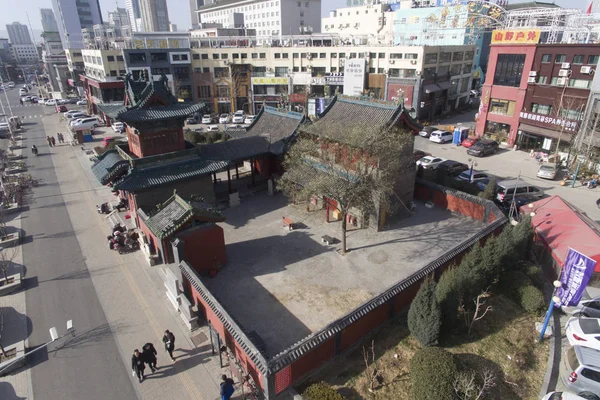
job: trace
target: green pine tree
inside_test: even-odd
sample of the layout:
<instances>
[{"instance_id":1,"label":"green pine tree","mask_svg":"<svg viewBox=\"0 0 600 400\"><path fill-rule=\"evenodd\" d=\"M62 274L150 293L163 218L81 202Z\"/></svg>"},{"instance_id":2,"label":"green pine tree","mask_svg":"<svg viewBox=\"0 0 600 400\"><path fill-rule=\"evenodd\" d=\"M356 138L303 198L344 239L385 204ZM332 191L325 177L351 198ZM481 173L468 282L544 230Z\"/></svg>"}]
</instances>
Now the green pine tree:
<instances>
[{"instance_id":1,"label":"green pine tree","mask_svg":"<svg viewBox=\"0 0 600 400\"><path fill-rule=\"evenodd\" d=\"M489 200L494 200L494 199L496 195L496 178L492 177L483 191L482 191L477 195L480 197Z\"/></svg>"},{"instance_id":2,"label":"green pine tree","mask_svg":"<svg viewBox=\"0 0 600 400\"><path fill-rule=\"evenodd\" d=\"M411 304L408 315L408 326L411 333L423 346L433 346L438 344L441 326L441 312L435 294L436 284L429 276L423 282Z\"/></svg>"}]
</instances>

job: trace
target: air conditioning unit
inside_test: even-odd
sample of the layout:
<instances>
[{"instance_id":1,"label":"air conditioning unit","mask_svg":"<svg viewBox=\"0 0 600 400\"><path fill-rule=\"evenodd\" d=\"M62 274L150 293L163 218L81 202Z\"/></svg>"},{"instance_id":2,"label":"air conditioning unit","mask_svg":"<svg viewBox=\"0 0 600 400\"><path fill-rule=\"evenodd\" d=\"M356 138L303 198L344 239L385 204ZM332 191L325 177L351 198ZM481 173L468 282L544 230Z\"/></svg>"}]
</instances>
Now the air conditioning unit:
<instances>
[{"instance_id":1,"label":"air conditioning unit","mask_svg":"<svg viewBox=\"0 0 600 400\"><path fill-rule=\"evenodd\" d=\"M570 67L570 63L562 63L561 65L561 69L569 69Z\"/></svg>"},{"instance_id":2,"label":"air conditioning unit","mask_svg":"<svg viewBox=\"0 0 600 400\"><path fill-rule=\"evenodd\" d=\"M567 81L567 78L558 78L557 81L557 85L562 86L566 85Z\"/></svg>"},{"instance_id":3,"label":"air conditioning unit","mask_svg":"<svg viewBox=\"0 0 600 400\"><path fill-rule=\"evenodd\" d=\"M394 64L395 62L395 60L389 60L390 65L391 64Z\"/></svg>"},{"instance_id":4,"label":"air conditioning unit","mask_svg":"<svg viewBox=\"0 0 600 400\"><path fill-rule=\"evenodd\" d=\"M537 72L535 71L530 71L529 73L529 77L535 77L537 76Z\"/></svg>"},{"instance_id":5,"label":"air conditioning unit","mask_svg":"<svg viewBox=\"0 0 600 400\"><path fill-rule=\"evenodd\" d=\"M569 74L570 71L566 69L562 69L560 70L559 71L558 76L562 77L566 77L570 75Z\"/></svg>"},{"instance_id":6,"label":"air conditioning unit","mask_svg":"<svg viewBox=\"0 0 600 400\"><path fill-rule=\"evenodd\" d=\"M527 82L530 83L536 83L536 78L534 77L529 77Z\"/></svg>"},{"instance_id":7,"label":"air conditioning unit","mask_svg":"<svg viewBox=\"0 0 600 400\"><path fill-rule=\"evenodd\" d=\"M592 70L592 67L588 66L582 66L580 70L580 73L585 74L591 74Z\"/></svg>"},{"instance_id":8,"label":"air conditioning unit","mask_svg":"<svg viewBox=\"0 0 600 400\"><path fill-rule=\"evenodd\" d=\"M412 65L416 65L417 64L417 60L412 60L410 61Z\"/></svg>"}]
</instances>

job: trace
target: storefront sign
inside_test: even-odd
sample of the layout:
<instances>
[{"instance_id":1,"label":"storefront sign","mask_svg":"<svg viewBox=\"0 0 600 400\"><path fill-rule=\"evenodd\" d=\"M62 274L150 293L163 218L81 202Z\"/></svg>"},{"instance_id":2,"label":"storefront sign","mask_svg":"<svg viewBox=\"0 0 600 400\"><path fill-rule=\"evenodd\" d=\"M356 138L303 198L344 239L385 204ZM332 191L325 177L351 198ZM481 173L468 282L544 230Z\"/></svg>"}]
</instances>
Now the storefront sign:
<instances>
[{"instance_id":1,"label":"storefront sign","mask_svg":"<svg viewBox=\"0 0 600 400\"><path fill-rule=\"evenodd\" d=\"M344 83L344 74L342 73L331 73L325 76L325 84L328 85L343 85Z\"/></svg>"},{"instance_id":2,"label":"storefront sign","mask_svg":"<svg viewBox=\"0 0 600 400\"><path fill-rule=\"evenodd\" d=\"M575 121L568 121L563 119L557 118L550 116L521 112L520 115L521 118L539 122L547 124L550 124L564 127L565 130L572 131L576 129L578 123Z\"/></svg>"},{"instance_id":3,"label":"storefront sign","mask_svg":"<svg viewBox=\"0 0 600 400\"><path fill-rule=\"evenodd\" d=\"M255 85L288 85L289 81L289 77L253 77L252 80L252 84Z\"/></svg>"},{"instance_id":4,"label":"storefront sign","mask_svg":"<svg viewBox=\"0 0 600 400\"><path fill-rule=\"evenodd\" d=\"M322 86L326 84L326 82L325 77L312 77L311 80L311 85L320 86Z\"/></svg>"},{"instance_id":5,"label":"storefront sign","mask_svg":"<svg viewBox=\"0 0 600 400\"><path fill-rule=\"evenodd\" d=\"M494 30L492 33L492 44L535 44L539 42L541 29L515 29L513 30Z\"/></svg>"},{"instance_id":6,"label":"storefront sign","mask_svg":"<svg viewBox=\"0 0 600 400\"><path fill-rule=\"evenodd\" d=\"M561 300L556 304L557 308L563 305L568 306L573 306L578 304L583 294L596 265L596 261L593 260L573 249L569 248L563 271L560 277L560 281L563 286L557 290L557 295Z\"/></svg>"},{"instance_id":7,"label":"storefront sign","mask_svg":"<svg viewBox=\"0 0 600 400\"><path fill-rule=\"evenodd\" d=\"M345 62L344 71L344 81L343 94L349 96L360 96L364 90L366 64L364 59L350 59Z\"/></svg>"}]
</instances>

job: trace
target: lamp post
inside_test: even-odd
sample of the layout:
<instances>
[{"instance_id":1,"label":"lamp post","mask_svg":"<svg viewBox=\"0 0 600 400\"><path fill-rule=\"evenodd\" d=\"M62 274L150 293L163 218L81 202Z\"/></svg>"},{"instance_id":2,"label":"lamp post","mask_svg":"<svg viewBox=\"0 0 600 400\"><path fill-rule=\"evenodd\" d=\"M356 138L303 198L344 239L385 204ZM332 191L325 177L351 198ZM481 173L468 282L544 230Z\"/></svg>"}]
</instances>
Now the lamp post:
<instances>
[{"instance_id":1,"label":"lamp post","mask_svg":"<svg viewBox=\"0 0 600 400\"><path fill-rule=\"evenodd\" d=\"M553 283L554 287L553 294L551 298L544 322L540 334L539 341L542 342L554 307L557 302L558 304L561 300L560 297L556 296L556 290L562 287L562 282L556 279Z\"/></svg>"},{"instance_id":2,"label":"lamp post","mask_svg":"<svg viewBox=\"0 0 600 400\"><path fill-rule=\"evenodd\" d=\"M474 159L470 158L468 160L470 167L470 169L469 182L472 183L473 175L473 167L478 165L476 161Z\"/></svg>"}]
</instances>

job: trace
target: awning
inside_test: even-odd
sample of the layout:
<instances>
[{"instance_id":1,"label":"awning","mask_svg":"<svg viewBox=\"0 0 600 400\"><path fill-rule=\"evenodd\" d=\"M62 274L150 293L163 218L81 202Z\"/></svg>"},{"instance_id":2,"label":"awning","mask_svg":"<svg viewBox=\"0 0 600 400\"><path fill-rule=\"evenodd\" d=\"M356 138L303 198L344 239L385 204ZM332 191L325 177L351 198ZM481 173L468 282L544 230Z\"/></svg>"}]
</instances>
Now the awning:
<instances>
[{"instance_id":1,"label":"awning","mask_svg":"<svg viewBox=\"0 0 600 400\"><path fill-rule=\"evenodd\" d=\"M559 135L561 141L570 142L571 140L571 133L563 131L562 135L558 132L550 129L544 128L522 123L519 123L519 130L529 133L555 139L559 139Z\"/></svg>"},{"instance_id":2,"label":"awning","mask_svg":"<svg viewBox=\"0 0 600 400\"><path fill-rule=\"evenodd\" d=\"M438 85L434 84L428 84L430 85L425 85L424 88L425 93L431 93L436 92L442 90Z\"/></svg>"},{"instance_id":3,"label":"awning","mask_svg":"<svg viewBox=\"0 0 600 400\"><path fill-rule=\"evenodd\" d=\"M447 90L449 89L451 85L450 82L438 82L437 85L443 90Z\"/></svg>"}]
</instances>

